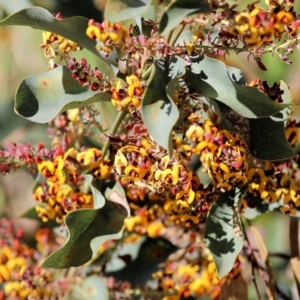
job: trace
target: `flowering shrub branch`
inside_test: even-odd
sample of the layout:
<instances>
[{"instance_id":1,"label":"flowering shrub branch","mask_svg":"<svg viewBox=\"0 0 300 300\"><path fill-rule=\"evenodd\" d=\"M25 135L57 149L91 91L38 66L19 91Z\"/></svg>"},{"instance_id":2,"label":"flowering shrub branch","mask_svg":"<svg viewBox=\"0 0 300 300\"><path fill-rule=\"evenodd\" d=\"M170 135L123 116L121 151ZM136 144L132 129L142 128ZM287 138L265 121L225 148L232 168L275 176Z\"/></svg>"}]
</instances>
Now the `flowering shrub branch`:
<instances>
[{"instance_id":1,"label":"flowering shrub branch","mask_svg":"<svg viewBox=\"0 0 300 300\"><path fill-rule=\"evenodd\" d=\"M248 52L261 69L266 70L261 59L267 51L280 56L283 62L290 63L288 55L298 44L299 17L290 1L269 1L265 10L258 2L248 5L247 11L238 11L236 6L221 0L207 2L179 0L167 5L162 1L137 1L136 6L125 0L107 2L104 22L76 17L65 19L60 13L54 16L42 8L34 7L16 13L1 21L0 26L25 25L44 30L40 47L49 61L47 73L26 77L16 91L15 112L31 121L49 124L48 132L52 138L52 149L47 149L42 145L9 144L7 150L0 150L0 171L5 174L24 166L42 178L34 189L33 198L38 204L25 216L38 218L46 223L57 222L68 237L55 240L50 229L37 236L37 249L30 249L39 258L25 257L9 245L0 252L0 277L4 290L0 297L14 296L23 299L42 299L72 295L77 299L88 298L91 285L97 297L127 299L142 295L147 299L180 300L207 296L214 299L235 291L234 282L242 289L241 299L247 299L247 287L242 270L246 257L265 282L269 299L274 299L277 289L269 259L270 255L257 231L247 223L255 239L257 250L266 267L261 267L245 230L244 220L273 209L299 218L300 184L296 174L300 156L295 150L299 142L299 122L291 117L292 99L287 85L282 81L271 86L260 78L248 83L240 70L226 64L225 54ZM55 280L49 268L61 269L74 267L76 277L68 276L63 284L68 288L50 292ZM101 102L111 103L111 110L118 111L110 129L99 121L108 111L99 111L92 105ZM98 57L99 66L92 68L86 57L76 61L72 54L85 48ZM140 243L135 259L120 253L120 245ZM41 271L48 284L42 289L32 282ZM39 263L42 268L31 272L29 284L24 278L28 262L28 269ZM116 257L125 265L118 270L108 269ZM91 147L87 141L92 134L100 144ZM253 276L258 298L260 294ZM149 283L153 277L156 285ZM9 238L15 240L14 232Z\"/></svg>"}]
</instances>

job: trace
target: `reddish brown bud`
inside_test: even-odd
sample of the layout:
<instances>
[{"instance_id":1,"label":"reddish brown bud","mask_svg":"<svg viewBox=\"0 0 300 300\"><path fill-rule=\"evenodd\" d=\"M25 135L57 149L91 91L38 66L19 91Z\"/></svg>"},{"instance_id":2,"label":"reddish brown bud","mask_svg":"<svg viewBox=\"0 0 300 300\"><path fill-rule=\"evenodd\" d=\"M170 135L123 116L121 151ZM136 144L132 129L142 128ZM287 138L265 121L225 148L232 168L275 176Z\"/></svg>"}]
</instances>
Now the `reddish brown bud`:
<instances>
[{"instance_id":1,"label":"reddish brown bud","mask_svg":"<svg viewBox=\"0 0 300 300\"><path fill-rule=\"evenodd\" d=\"M93 82L90 86L91 90L93 91L97 91L99 88L99 84L97 82Z\"/></svg>"}]
</instances>

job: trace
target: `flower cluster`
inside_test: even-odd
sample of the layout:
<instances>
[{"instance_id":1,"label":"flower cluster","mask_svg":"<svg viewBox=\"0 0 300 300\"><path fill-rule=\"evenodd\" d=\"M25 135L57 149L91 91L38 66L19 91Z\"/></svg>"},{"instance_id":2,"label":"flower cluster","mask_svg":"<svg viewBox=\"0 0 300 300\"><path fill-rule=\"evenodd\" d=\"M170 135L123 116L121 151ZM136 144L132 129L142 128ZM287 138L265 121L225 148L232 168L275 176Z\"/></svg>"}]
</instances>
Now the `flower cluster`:
<instances>
[{"instance_id":1,"label":"flower cluster","mask_svg":"<svg viewBox=\"0 0 300 300\"><path fill-rule=\"evenodd\" d=\"M126 229L130 232L134 231L136 233L143 236L144 235L154 238L161 236L165 231L165 224L163 224L162 219L164 216L164 212L162 207L157 204L147 208L142 208L132 203L131 206L134 215L129 218L125 219L125 225Z\"/></svg>"},{"instance_id":2,"label":"flower cluster","mask_svg":"<svg viewBox=\"0 0 300 300\"><path fill-rule=\"evenodd\" d=\"M41 48L44 49L44 53L45 57L49 58L53 58L61 54L67 54L72 51L79 51L83 48L76 43L59 35L49 32L43 32L43 41L40 45Z\"/></svg>"},{"instance_id":3,"label":"flower cluster","mask_svg":"<svg viewBox=\"0 0 300 300\"><path fill-rule=\"evenodd\" d=\"M114 45L120 44L126 40L129 36L129 32L122 23L113 23L106 20L102 23L95 22L94 20L90 20L88 24L88 29L87 27L86 34L91 38L101 42L101 45L96 46L104 55L108 56L113 50Z\"/></svg>"},{"instance_id":4,"label":"flower cluster","mask_svg":"<svg viewBox=\"0 0 300 300\"><path fill-rule=\"evenodd\" d=\"M42 43L40 44L40 48L44 49L44 54L46 58L52 59L58 56L62 57L72 51L79 51L83 48L76 43L64 37L51 32L45 31L44 31L42 35L42 39L43 39ZM61 13L57 13L54 17L58 20L62 20L63 19L63 15ZM50 65L52 68L56 66L54 63Z\"/></svg>"},{"instance_id":5,"label":"flower cluster","mask_svg":"<svg viewBox=\"0 0 300 300\"><path fill-rule=\"evenodd\" d=\"M280 211L284 212L287 216L288 214L297 215L297 209L300 205L300 183L291 176L286 173L282 172L275 172L276 168L273 164L267 162L263 168L250 168L247 175L249 183L245 196L241 203L241 210L243 211L246 207L253 208L258 205L257 201L276 202L282 200L282 204L280 204Z\"/></svg>"},{"instance_id":6,"label":"flower cluster","mask_svg":"<svg viewBox=\"0 0 300 300\"><path fill-rule=\"evenodd\" d=\"M215 299L218 297L222 283L218 278L214 263L211 256L206 257L202 257L202 261L201 264L194 264L192 265L182 261L172 262L166 266L163 272L159 272L153 275L154 277L159 279L159 289L166 291L171 291L175 294L162 298L165 300L179 300L183 298L204 296L205 295L209 295L211 299Z\"/></svg>"},{"instance_id":7,"label":"flower cluster","mask_svg":"<svg viewBox=\"0 0 300 300\"><path fill-rule=\"evenodd\" d=\"M288 11L280 7L275 10L271 12L265 10L254 5L248 5L248 12L244 12L237 14L234 19L234 23L231 27L227 28L227 33L234 37L238 36L243 40L248 47L259 47L266 43L271 43L274 38L280 38L286 31L289 35L294 36L297 32L298 27L298 22L296 22L295 14L291 11Z\"/></svg>"},{"instance_id":8,"label":"flower cluster","mask_svg":"<svg viewBox=\"0 0 300 300\"><path fill-rule=\"evenodd\" d=\"M61 147L57 147L57 151L50 157L46 160L40 161L38 165L38 171L48 180L36 188L33 198L42 203L42 206L36 206L36 210L44 222L55 218L57 222L61 223L67 213L73 210L81 208L93 208L93 198L90 193L84 191L84 179L82 175L83 171L88 171L92 173L95 178L102 179L106 178L111 169L110 162L102 157L101 151L95 148L91 148L87 150L81 151L71 148L64 153Z\"/></svg>"},{"instance_id":9,"label":"flower cluster","mask_svg":"<svg viewBox=\"0 0 300 300\"><path fill-rule=\"evenodd\" d=\"M23 166L27 167L33 173L36 169L37 162L43 159L48 156L49 152L42 143L40 143L34 147L29 143L25 145L20 143L14 144L8 143L6 150L0 150L0 172L4 174L8 173L12 170L16 170Z\"/></svg>"},{"instance_id":10,"label":"flower cluster","mask_svg":"<svg viewBox=\"0 0 300 300\"><path fill-rule=\"evenodd\" d=\"M300 123L295 121L296 120L292 121L289 119L285 128L285 135L287 140L289 141L290 145L294 147L298 142L299 140L299 133Z\"/></svg>"},{"instance_id":11,"label":"flower cluster","mask_svg":"<svg viewBox=\"0 0 300 300\"><path fill-rule=\"evenodd\" d=\"M82 58L80 63L75 60L77 59L73 58L71 58L67 60L67 67L69 71L71 71L72 75L71 75L73 79L77 80L81 85L85 86L89 86L92 91L99 91L104 92L110 89L110 84L106 79L104 75L100 72L98 68L92 69L88 64L86 59Z\"/></svg>"},{"instance_id":12,"label":"flower cluster","mask_svg":"<svg viewBox=\"0 0 300 300\"><path fill-rule=\"evenodd\" d=\"M40 253L26 245L22 240L23 238L23 231L20 229L14 229L12 221L8 219L2 218L0 220L0 299L19 299L23 300L28 299L57 299L65 295L68 291L70 289L71 283L66 280L56 281L51 271L42 269L38 266L39 260L41 257Z\"/></svg>"},{"instance_id":13,"label":"flower cluster","mask_svg":"<svg viewBox=\"0 0 300 300\"><path fill-rule=\"evenodd\" d=\"M195 147L193 151L196 155L201 154L201 160L204 166L207 168L208 174L214 181L216 187L223 191L229 190L236 186L243 186L247 181L246 173L248 166L246 160L246 156L247 152L243 141L237 134L230 133L222 129L221 130L213 124L210 120L206 120L203 124L194 124L190 126L186 133L187 138L191 140L195 143Z\"/></svg>"},{"instance_id":14,"label":"flower cluster","mask_svg":"<svg viewBox=\"0 0 300 300\"><path fill-rule=\"evenodd\" d=\"M171 293L163 297L164 300L177 300L192 297L203 297L208 296L212 299L218 299L220 291L225 279L219 280L213 260L212 256L202 248L203 243L197 231L191 230L186 230L184 235L181 235L181 229L172 229L177 231L178 235L176 238L170 226L166 231L166 235L173 236L173 242L186 249L187 250L183 252L180 250L170 256L163 269L153 274L152 277L158 279L158 290ZM235 275L239 274L237 268L234 268L232 272L235 270Z\"/></svg>"},{"instance_id":15,"label":"flower cluster","mask_svg":"<svg viewBox=\"0 0 300 300\"><path fill-rule=\"evenodd\" d=\"M142 95L144 91L143 85L142 84L139 78L138 79L135 75L131 75L126 77L126 81L128 86L124 89L123 89L121 81L117 81L116 85L111 88L112 95L112 99L111 100L113 105L117 107L118 109L122 109L126 107L134 109L139 107L141 103Z\"/></svg>"}]
</instances>

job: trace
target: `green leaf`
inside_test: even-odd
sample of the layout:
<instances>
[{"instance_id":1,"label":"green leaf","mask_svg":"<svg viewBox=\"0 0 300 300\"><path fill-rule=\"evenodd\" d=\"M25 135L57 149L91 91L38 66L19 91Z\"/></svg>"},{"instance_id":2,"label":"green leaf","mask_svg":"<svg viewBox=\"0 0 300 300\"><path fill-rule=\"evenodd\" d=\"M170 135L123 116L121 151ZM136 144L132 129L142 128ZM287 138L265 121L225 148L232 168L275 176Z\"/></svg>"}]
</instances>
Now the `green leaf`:
<instances>
[{"instance_id":1,"label":"green leaf","mask_svg":"<svg viewBox=\"0 0 300 300\"><path fill-rule=\"evenodd\" d=\"M273 116L266 118L251 119L245 118L239 115L233 110L224 104L218 101L215 101L220 109L222 118L222 125L226 130L236 132L240 134L244 140L251 154L255 157L261 160L266 160L273 161L287 159L296 156L293 149L288 142L285 136L284 127L285 127L283 113L278 113Z\"/></svg>"},{"instance_id":2,"label":"green leaf","mask_svg":"<svg viewBox=\"0 0 300 300\"><path fill-rule=\"evenodd\" d=\"M186 72L186 61L182 58L178 56L172 56L170 60L169 72L168 76L172 79L173 79L178 76L179 77L183 76Z\"/></svg>"},{"instance_id":3,"label":"green leaf","mask_svg":"<svg viewBox=\"0 0 300 300\"><path fill-rule=\"evenodd\" d=\"M192 64L191 69L187 70L186 76L185 80L190 92L199 93L198 96L201 96L213 98L225 104L235 111L238 114L246 118L257 118L268 117L277 113L292 104L280 104L273 101L255 87L244 86L240 84L244 81L242 77L237 78L237 72L233 72L233 68L229 68L222 62L218 60L199 55L196 57L190 57Z\"/></svg>"},{"instance_id":4,"label":"green leaf","mask_svg":"<svg viewBox=\"0 0 300 300\"><path fill-rule=\"evenodd\" d=\"M31 208L30 208L23 213L18 217L22 218L26 218L38 221L41 221L41 219L38 215L37 210L36 212L36 208L35 206Z\"/></svg>"},{"instance_id":5,"label":"green leaf","mask_svg":"<svg viewBox=\"0 0 300 300\"><path fill-rule=\"evenodd\" d=\"M219 194L219 198L216 203L211 206L208 216L205 229L204 238L205 243L212 255L214 260L219 278L223 277L231 271L237 256L240 252L243 246L243 237L240 218L238 210L238 202L242 197L246 187L240 188L242 189L236 188L224 193L220 192Z\"/></svg>"},{"instance_id":6,"label":"green leaf","mask_svg":"<svg viewBox=\"0 0 300 300\"><path fill-rule=\"evenodd\" d=\"M193 40L193 33L192 31L188 29L189 30L184 30L179 36L175 42L174 45L177 46L177 45L184 46L189 42L192 42Z\"/></svg>"},{"instance_id":7,"label":"green leaf","mask_svg":"<svg viewBox=\"0 0 300 300\"><path fill-rule=\"evenodd\" d=\"M142 15L147 9L151 2L150 0L108 0L108 1L105 7L105 19L106 19L112 22L119 22L131 19L134 19Z\"/></svg>"},{"instance_id":8,"label":"green leaf","mask_svg":"<svg viewBox=\"0 0 300 300\"><path fill-rule=\"evenodd\" d=\"M107 93L92 92L88 86L84 87L71 77L71 74L66 67L58 67L43 74L30 76L23 80L17 90L15 101L15 111L20 115L28 119L28 120L40 123L45 123L53 119L58 114L69 109L75 108L99 101L110 101L111 96Z\"/></svg>"},{"instance_id":9,"label":"green leaf","mask_svg":"<svg viewBox=\"0 0 300 300\"><path fill-rule=\"evenodd\" d=\"M93 252L90 244L93 239L101 235L105 236L115 234L119 232L122 229L124 220L126 216L121 210L121 206L118 208L110 202L108 200L102 209L82 209L71 212L66 218L65 223L68 229L68 240L64 246L52 254L43 262L42 267L47 268L65 268L81 266L92 258Z\"/></svg>"},{"instance_id":10,"label":"green leaf","mask_svg":"<svg viewBox=\"0 0 300 300\"><path fill-rule=\"evenodd\" d=\"M270 118L249 119L250 135L250 145L249 149L253 156L259 159L273 161L287 159L296 156L293 149L286 139L284 129L284 119L282 113L279 113L273 116L278 118L275 121L272 115Z\"/></svg>"},{"instance_id":11,"label":"green leaf","mask_svg":"<svg viewBox=\"0 0 300 300\"><path fill-rule=\"evenodd\" d=\"M179 117L179 112L176 105L174 104L173 99L176 88L177 78L175 78L169 81L168 72L165 67L165 62L162 60L156 60L151 68L153 68L148 81L149 82L142 102L142 118L151 136L159 145L168 150L170 156L172 156L173 149L172 138L172 133L173 127L176 123Z\"/></svg>"},{"instance_id":12,"label":"green leaf","mask_svg":"<svg viewBox=\"0 0 300 300\"><path fill-rule=\"evenodd\" d=\"M246 80L241 70L240 70L236 68L231 66L227 66L227 69L228 75L231 79L234 82L240 85L246 85Z\"/></svg>"},{"instance_id":13,"label":"green leaf","mask_svg":"<svg viewBox=\"0 0 300 300\"><path fill-rule=\"evenodd\" d=\"M207 13L211 12L210 6L207 1L203 0L177 0L170 5L165 12L162 17L159 28L159 33L163 34L167 33L180 23L186 17L194 14Z\"/></svg>"},{"instance_id":14,"label":"green leaf","mask_svg":"<svg viewBox=\"0 0 300 300\"><path fill-rule=\"evenodd\" d=\"M33 28L51 32L55 33L73 41L92 52L98 56L98 53L95 47L96 43L95 41L90 39L86 34L86 30L88 25L88 19L81 17L75 17L67 18L62 20L58 20L49 12L45 9L40 7L33 7L24 9L16 13L9 16L0 22L0 26L18 25L25 26L29 26Z\"/></svg>"},{"instance_id":15,"label":"green leaf","mask_svg":"<svg viewBox=\"0 0 300 300\"><path fill-rule=\"evenodd\" d=\"M127 200L117 191L110 191L111 198L106 200L97 188L97 183L93 181L91 175L86 175L85 177L91 185L94 201L96 205L101 207L97 209L81 209L70 212L66 217L65 221L68 231L68 238L63 247L53 253L43 262L42 267L47 268L63 268L76 267L82 265L92 259L96 254L97 250L102 243L110 239L119 239L122 235L124 220L129 214Z\"/></svg>"}]
</instances>

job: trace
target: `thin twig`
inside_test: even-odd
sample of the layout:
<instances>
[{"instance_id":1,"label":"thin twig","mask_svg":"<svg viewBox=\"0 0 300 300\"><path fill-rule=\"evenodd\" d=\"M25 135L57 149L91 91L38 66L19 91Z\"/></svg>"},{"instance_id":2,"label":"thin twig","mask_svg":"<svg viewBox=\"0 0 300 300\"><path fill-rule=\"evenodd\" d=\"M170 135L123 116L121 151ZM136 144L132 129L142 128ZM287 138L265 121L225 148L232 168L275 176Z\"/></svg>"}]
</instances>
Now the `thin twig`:
<instances>
[{"instance_id":1,"label":"thin twig","mask_svg":"<svg viewBox=\"0 0 300 300\"><path fill-rule=\"evenodd\" d=\"M90 118L92 118L92 124L94 124L94 125L101 134L102 132L102 134L106 132L103 129L96 120L92 111L90 107L87 106L85 107L89 114Z\"/></svg>"},{"instance_id":2,"label":"thin twig","mask_svg":"<svg viewBox=\"0 0 300 300\"><path fill-rule=\"evenodd\" d=\"M267 249L260 234L257 229L253 226L250 226L250 229L254 238L259 251L260 258L262 259L266 267L266 271L268 275L268 280L265 280L265 284L266 283L268 287L267 291L269 299L275 299L275 289L276 291L275 285L275 281L273 273L273 271L269 258L269 254Z\"/></svg>"},{"instance_id":3,"label":"thin twig","mask_svg":"<svg viewBox=\"0 0 300 300\"><path fill-rule=\"evenodd\" d=\"M246 240L248 244L248 246L251 252L250 254L251 258L251 262L252 274L252 279L255 289L258 299L259 300L261 300L262 299L258 288L257 282L255 276L255 267L258 264L253 251L251 247L251 245L244 226L243 222L241 222L244 235Z\"/></svg>"},{"instance_id":4,"label":"thin twig","mask_svg":"<svg viewBox=\"0 0 300 300\"><path fill-rule=\"evenodd\" d=\"M280 45L276 46L277 47L272 46L268 48L265 48L265 51L268 52L276 52L279 56L279 51L282 49L286 48L291 45L295 44L295 43L300 41L300 35L299 35L294 38Z\"/></svg>"},{"instance_id":5,"label":"thin twig","mask_svg":"<svg viewBox=\"0 0 300 300\"><path fill-rule=\"evenodd\" d=\"M186 26L184 26L180 24L176 30L174 30L174 31L171 38L170 37L169 46L174 46L174 45L176 41L179 37L183 31L185 27Z\"/></svg>"},{"instance_id":6,"label":"thin twig","mask_svg":"<svg viewBox=\"0 0 300 300\"><path fill-rule=\"evenodd\" d=\"M166 43L169 44L175 29L172 29L167 35L165 38Z\"/></svg>"},{"instance_id":7,"label":"thin twig","mask_svg":"<svg viewBox=\"0 0 300 300\"><path fill-rule=\"evenodd\" d=\"M204 49L217 49L215 48L222 50L231 51L229 50L244 52L253 52L249 50L249 48L232 47L228 47L216 44L212 45L197 45L196 48L197 50Z\"/></svg>"},{"instance_id":8,"label":"thin twig","mask_svg":"<svg viewBox=\"0 0 300 300\"><path fill-rule=\"evenodd\" d=\"M145 80L148 79L151 73L153 68L153 64L150 65L152 66L150 66L141 74L141 78Z\"/></svg>"},{"instance_id":9,"label":"thin twig","mask_svg":"<svg viewBox=\"0 0 300 300\"><path fill-rule=\"evenodd\" d=\"M123 120L127 113L127 109L123 109L123 110L119 112L113 124L111 129L110 134L115 134L117 131L119 127L119 126ZM107 138L102 149L102 153L103 157L105 157L108 150L110 146L110 142L109 138Z\"/></svg>"}]
</instances>

